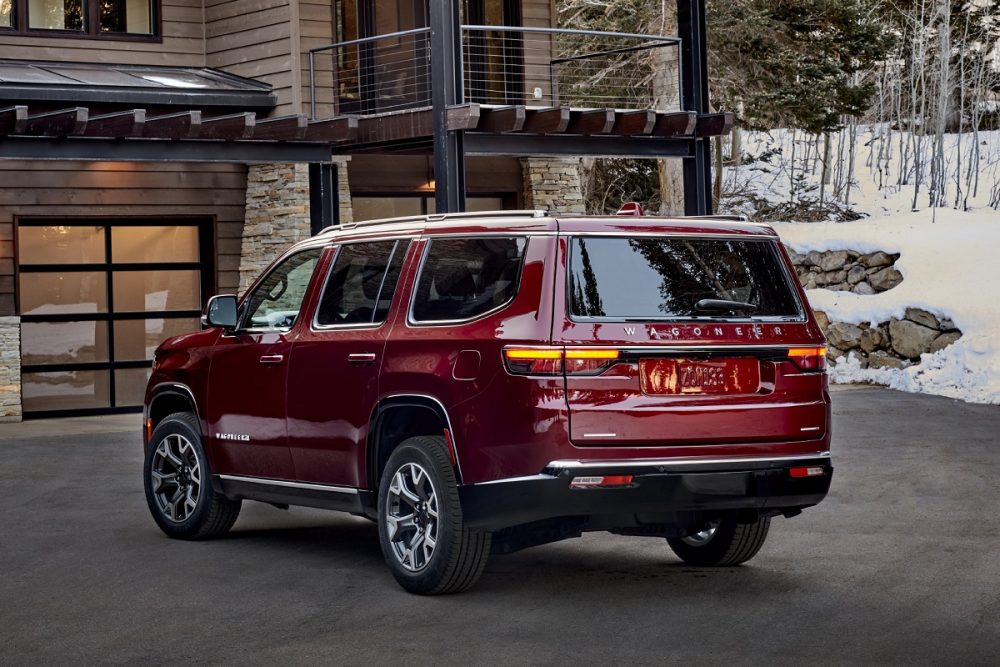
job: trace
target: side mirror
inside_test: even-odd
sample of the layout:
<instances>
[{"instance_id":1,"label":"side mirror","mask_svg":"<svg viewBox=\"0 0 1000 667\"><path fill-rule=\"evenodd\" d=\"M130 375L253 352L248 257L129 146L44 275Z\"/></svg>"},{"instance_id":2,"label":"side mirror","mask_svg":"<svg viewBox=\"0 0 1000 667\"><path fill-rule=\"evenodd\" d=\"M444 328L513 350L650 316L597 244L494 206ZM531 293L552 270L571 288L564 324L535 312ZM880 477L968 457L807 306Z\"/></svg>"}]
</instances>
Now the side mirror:
<instances>
[{"instance_id":1,"label":"side mirror","mask_svg":"<svg viewBox=\"0 0 1000 667\"><path fill-rule=\"evenodd\" d=\"M202 318L202 324L211 327L220 327L226 329L235 329L237 325L237 296L230 294L224 295L217 295L210 298L206 307L205 315Z\"/></svg>"}]
</instances>

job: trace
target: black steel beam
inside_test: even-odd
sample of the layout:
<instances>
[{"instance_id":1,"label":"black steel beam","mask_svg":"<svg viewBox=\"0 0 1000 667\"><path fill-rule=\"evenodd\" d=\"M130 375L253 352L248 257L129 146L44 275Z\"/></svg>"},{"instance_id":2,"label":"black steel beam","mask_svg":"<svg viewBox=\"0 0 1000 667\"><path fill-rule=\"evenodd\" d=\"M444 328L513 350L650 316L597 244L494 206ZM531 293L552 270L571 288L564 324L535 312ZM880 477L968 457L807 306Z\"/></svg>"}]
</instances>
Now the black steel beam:
<instances>
[{"instance_id":1,"label":"black steel beam","mask_svg":"<svg viewBox=\"0 0 1000 667\"><path fill-rule=\"evenodd\" d=\"M603 136L497 134L469 132L464 136L466 154L518 156L528 157L549 155L556 156L565 155L607 157L680 157L689 158L694 156L696 140L689 138L670 138Z\"/></svg>"},{"instance_id":2,"label":"black steel beam","mask_svg":"<svg viewBox=\"0 0 1000 667\"><path fill-rule=\"evenodd\" d=\"M681 75L682 109L700 114L710 113L707 65L707 48L705 10L705 0L677 0L678 33L681 40ZM684 161L683 172L685 203L685 214L690 215L711 215L712 197L710 153L710 138L703 138L695 142L694 158Z\"/></svg>"},{"instance_id":3,"label":"black steel beam","mask_svg":"<svg viewBox=\"0 0 1000 667\"><path fill-rule=\"evenodd\" d=\"M337 199L337 176L336 165L329 163L309 163L310 224L311 235L314 236L329 226L339 224L339 203Z\"/></svg>"},{"instance_id":4,"label":"black steel beam","mask_svg":"<svg viewBox=\"0 0 1000 667\"><path fill-rule=\"evenodd\" d=\"M463 78L462 74L461 33L459 21L459 0L435 0L429 3L429 20L431 31L431 76L433 127L435 194L436 212L441 213L465 211L465 154L462 130L448 131L448 107L461 103L463 99Z\"/></svg>"},{"instance_id":5,"label":"black steel beam","mask_svg":"<svg viewBox=\"0 0 1000 667\"><path fill-rule=\"evenodd\" d=\"M242 163L294 162L299 163L326 162L330 161L331 151L328 145L287 142L266 143L200 140L125 139L8 137L0 139L0 159L65 160L88 160L171 161Z\"/></svg>"}]
</instances>

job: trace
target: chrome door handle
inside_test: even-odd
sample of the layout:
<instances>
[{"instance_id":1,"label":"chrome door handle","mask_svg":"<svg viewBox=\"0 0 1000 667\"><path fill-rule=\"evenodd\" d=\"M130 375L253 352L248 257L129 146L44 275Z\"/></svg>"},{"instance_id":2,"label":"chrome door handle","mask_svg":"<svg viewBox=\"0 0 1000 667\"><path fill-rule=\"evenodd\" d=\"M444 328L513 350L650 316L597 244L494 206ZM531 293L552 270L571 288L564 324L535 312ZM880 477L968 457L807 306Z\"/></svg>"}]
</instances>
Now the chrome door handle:
<instances>
[{"instance_id":1,"label":"chrome door handle","mask_svg":"<svg viewBox=\"0 0 1000 667\"><path fill-rule=\"evenodd\" d=\"M361 364L375 362L377 355L374 353L353 353L348 355L348 361L353 364Z\"/></svg>"},{"instance_id":2,"label":"chrome door handle","mask_svg":"<svg viewBox=\"0 0 1000 667\"><path fill-rule=\"evenodd\" d=\"M276 354L274 355L265 355L260 357L259 362L263 365L276 365L282 363L284 359L283 355Z\"/></svg>"}]
</instances>

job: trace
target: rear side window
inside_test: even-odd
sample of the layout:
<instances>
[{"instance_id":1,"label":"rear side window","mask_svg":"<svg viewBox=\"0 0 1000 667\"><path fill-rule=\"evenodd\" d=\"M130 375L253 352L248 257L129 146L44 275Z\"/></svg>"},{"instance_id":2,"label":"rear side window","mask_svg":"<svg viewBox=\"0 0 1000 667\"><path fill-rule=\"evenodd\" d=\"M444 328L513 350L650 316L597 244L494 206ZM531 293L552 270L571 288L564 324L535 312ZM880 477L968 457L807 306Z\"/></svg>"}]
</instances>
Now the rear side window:
<instances>
[{"instance_id":1,"label":"rear side window","mask_svg":"<svg viewBox=\"0 0 1000 667\"><path fill-rule=\"evenodd\" d=\"M409 242L384 241L380 242L348 244L341 247L331 268L316 314L316 325L321 326L380 324L386 319Z\"/></svg>"},{"instance_id":2,"label":"rear side window","mask_svg":"<svg viewBox=\"0 0 1000 667\"><path fill-rule=\"evenodd\" d=\"M774 241L719 239L579 237L572 239L569 276L569 302L571 315L577 318L602 318L622 320L646 320L708 318L717 319L800 318L802 313Z\"/></svg>"},{"instance_id":3,"label":"rear side window","mask_svg":"<svg viewBox=\"0 0 1000 667\"><path fill-rule=\"evenodd\" d=\"M471 319L502 306L512 300L516 291L527 240L520 237L489 237L491 238L434 239L429 241L415 294L411 320L418 322L451 321Z\"/></svg>"}]
</instances>

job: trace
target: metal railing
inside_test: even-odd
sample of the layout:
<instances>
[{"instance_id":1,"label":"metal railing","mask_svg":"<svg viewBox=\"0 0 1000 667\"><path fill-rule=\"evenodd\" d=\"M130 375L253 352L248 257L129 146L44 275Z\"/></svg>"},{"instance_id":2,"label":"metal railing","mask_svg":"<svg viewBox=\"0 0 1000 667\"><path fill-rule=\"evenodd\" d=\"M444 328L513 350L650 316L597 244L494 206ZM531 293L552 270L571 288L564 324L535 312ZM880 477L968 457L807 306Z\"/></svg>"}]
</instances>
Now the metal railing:
<instances>
[{"instance_id":1,"label":"metal railing","mask_svg":"<svg viewBox=\"0 0 1000 667\"><path fill-rule=\"evenodd\" d=\"M504 105L597 107L602 108L676 110L680 108L680 39L676 37L566 29L511 26L463 25L460 69L464 86L459 95L460 102ZM419 28L318 47L309 51L309 98L312 119L346 114L374 114L431 106L431 28Z\"/></svg>"}]
</instances>

